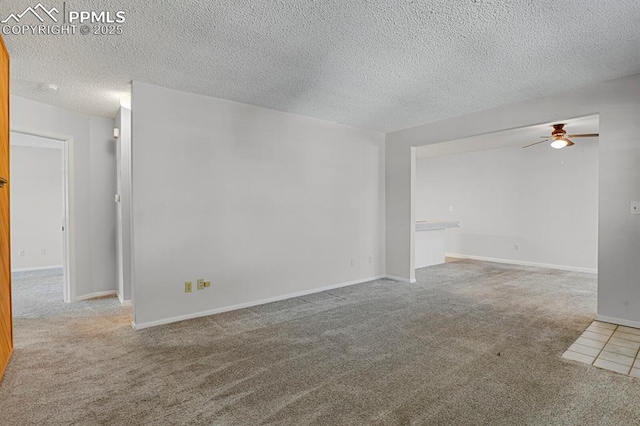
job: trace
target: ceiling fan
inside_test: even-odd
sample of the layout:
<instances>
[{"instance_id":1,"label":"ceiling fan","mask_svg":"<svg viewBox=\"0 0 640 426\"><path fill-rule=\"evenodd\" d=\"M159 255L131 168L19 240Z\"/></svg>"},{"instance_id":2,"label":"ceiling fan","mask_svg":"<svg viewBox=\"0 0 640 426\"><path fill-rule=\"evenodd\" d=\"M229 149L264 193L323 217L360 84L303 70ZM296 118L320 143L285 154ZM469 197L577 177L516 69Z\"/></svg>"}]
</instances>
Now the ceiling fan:
<instances>
[{"instance_id":1,"label":"ceiling fan","mask_svg":"<svg viewBox=\"0 0 640 426\"><path fill-rule=\"evenodd\" d=\"M549 137L544 137L545 139L541 141L524 146L522 147L525 148L530 147L542 143L551 142L551 147L556 149L560 149L573 146L575 143L568 138L572 138L599 137L599 133L575 134L566 134L566 132L563 128L565 124L555 124L551 126L554 128L554 129Z\"/></svg>"}]
</instances>

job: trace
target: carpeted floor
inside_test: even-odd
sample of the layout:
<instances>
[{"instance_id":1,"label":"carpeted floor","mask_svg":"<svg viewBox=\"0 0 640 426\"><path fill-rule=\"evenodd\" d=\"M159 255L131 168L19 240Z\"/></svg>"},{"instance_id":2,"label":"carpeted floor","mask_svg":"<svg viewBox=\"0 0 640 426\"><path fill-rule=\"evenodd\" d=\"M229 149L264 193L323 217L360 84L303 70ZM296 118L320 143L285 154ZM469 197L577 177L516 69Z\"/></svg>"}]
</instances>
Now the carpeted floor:
<instances>
[{"instance_id":1,"label":"carpeted floor","mask_svg":"<svg viewBox=\"0 0 640 426\"><path fill-rule=\"evenodd\" d=\"M410 424L445 425L483 424L500 425L624 425L640 423L640 381L559 357L594 318L597 280L591 275L462 260L418 271L415 285L381 280L219 315L134 332L130 327L131 311L110 298L67 305L61 302L62 275L26 274L14 276L15 354L0 389L0 424L158 425L171 424L241 425L406 425Z\"/></svg>"}]
</instances>

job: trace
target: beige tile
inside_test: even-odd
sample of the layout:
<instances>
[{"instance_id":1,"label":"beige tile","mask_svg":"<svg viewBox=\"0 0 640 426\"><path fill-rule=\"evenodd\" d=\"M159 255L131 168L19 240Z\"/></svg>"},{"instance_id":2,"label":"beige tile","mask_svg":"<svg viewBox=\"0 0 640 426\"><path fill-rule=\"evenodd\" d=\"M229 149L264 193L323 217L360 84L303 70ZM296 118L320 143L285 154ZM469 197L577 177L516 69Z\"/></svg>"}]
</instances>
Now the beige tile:
<instances>
[{"instance_id":1,"label":"beige tile","mask_svg":"<svg viewBox=\"0 0 640 426\"><path fill-rule=\"evenodd\" d=\"M633 377L640 378L640 368L633 368L629 374L629 375Z\"/></svg>"},{"instance_id":2,"label":"beige tile","mask_svg":"<svg viewBox=\"0 0 640 426\"><path fill-rule=\"evenodd\" d=\"M635 342L618 338L616 337L612 337L609 341L608 343L614 344L616 345L623 346L637 350L640 349L640 343Z\"/></svg>"},{"instance_id":3,"label":"beige tile","mask_svg":"<svg viewBox=\"0 0 640 426\"><path fill-rule=\"evenodd\" d=\"M569 347L568 351L576 352L582 354L592 356L596 356L600 354L601 349L582 345L577 343L575 343Z\"/></svg>"},{"instance_id":4,"label":"beige tile","mask_svg":"<svg viewBox=\"0 0 640 426\"><path fill-rule=\"evenodd\" d=\"M599 321L593 321L592 324L593 325L604 328L613 329L615 330L618 326L615 324L608 323Z\"/></svg>"},{"instance_id":5,"label":"beige tile","mask_svg":"<svg viewBox=\"0 0 640 426\"><path fill-rule=\"evenodd\" d=\"M628 333L620 332L617 329L612 336L626 340L633 341L639 343L640 343L640 335L637 335Z\"/></svg>"},{"instance_id":6,"label":"beige tile","mask_svg":"<svg viewBox=\"0 0 640 426\"><path fill-rule=\"evenodd\" d=\"M586 338L593 340L597 340L600 341L605 342L609 340L609 336L602 335L602 334L595 333L588 331L586 331L580 336Z\"/></svg>"},{"instance_id":7,"label":"beige tile","mask_svg":"<svg viewBox=\"0 0 640 426\"><path fill-rule=\"evenodd\" d=\"M618 354L630 357L635 358L638 352L634 349L630 348L609 343L604 347L604 349L602 350L609 352Z\"/></svg>"},{"instance_id":8,"label":"beige tile","mask_svg":"<svg viewBox=\"0 0 640 426\"><path fill-rule=\"evenodd\" d=\"M631 327L623 326L619 326L617 330L618 331L627 333L632 334L640 335L640 329Z\"/></svg>"},{"instance_id":9,"label":"beige tile","mask_svg":"<svg viewBox=\"0 0 640 426\"><path fill-rule=\"evenodd\" d=\"M615 353L602 351L598 357L598 359L601 359L609 361L618 363L629 367L630 369L634 361L634 357L625 356Z\"/></svg>"},{"instance_id":10,"label":"beige tile","mask_svg":"<svg viewBox=\"0 0 640 426\"><path fill-rule=\"evenodd\" d=\"M603 342L589 339L581 337L577 339L575 343L582 345L587 346L598 349L602 349L605 345L607 343Z\"/></svg>"},{"instance_id":11,"label":"beige tile","mask_svg":"<svg viewBox=\"0 0 640 426\"><path fill-rule=\"evenodd\" d=\"M610 336L614 333L613 329L602 328L598 326L592 325L585 330L591 332L608 336Z\"/></svg>"},{"instance_id":12,"label":"beige tile","mask_svg":"<svg viewBox=\"0 0 640 426\"><path fill-rule=\"evenodd\" d=\"M634 368L640 368L640 358L636 359L636 360L634 364Z\"/></svg>"},{"instance_id":13,"label":"beige tile","mask_svg":"<svg viewBox=\"0 0 640 426\"><path fill-rule=\"evenodd\" d=\"M570 351L566 351L562 356L563 358L588 364L592 364L596 357Z\"/></svg>"},{"instance_id":14,"label":"beige tile","mask_svg":"<svg viewBox=\"0 0 640 426\"><path fill-rule=\"evenodd\" d=\"M626 366L613 362L598 358L593 364L595 366L604 369L616 372L622 374L628 374L630 370L630 367Z\"/></svg>"}]
</instances>

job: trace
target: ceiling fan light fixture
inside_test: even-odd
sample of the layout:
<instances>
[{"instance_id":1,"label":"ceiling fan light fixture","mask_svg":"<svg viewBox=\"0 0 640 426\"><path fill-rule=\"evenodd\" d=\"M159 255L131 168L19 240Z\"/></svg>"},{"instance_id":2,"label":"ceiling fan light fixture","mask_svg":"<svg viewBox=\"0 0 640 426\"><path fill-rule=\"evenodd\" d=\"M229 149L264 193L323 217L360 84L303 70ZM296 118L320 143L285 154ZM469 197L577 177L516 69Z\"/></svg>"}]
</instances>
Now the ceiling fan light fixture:
<instances>
[{"instance_id":1,"label":"ceiling fan light fixture","mask_svg":"<svg viewBox=\"0 0 640 426\"><path fill-rule=\"evenodd\" d=\"M564 128L565 124L559 123L561 124L555 124L552 126L554 129L549 137L543 137L544 139L538 142L533 143L523 146L523 148L531 147L539 144L551 142L551 147L555 149L560 149L572 146L576 144L570 139L575 138L586 138L599 137L598 133L567 134Z\"/></svg>"},{"instance_id":2,"label":"ceiling fan light fixture","mask_svg":"<svg viewBox=\"0 0 640 426\"><path fill-rule=\"evenodd\" d=\"M551 147L557 149L561 149L567 146L568 145L568 141L566 139L562 138L557 138L551 142Z\"/></svg>"}]
</instances>

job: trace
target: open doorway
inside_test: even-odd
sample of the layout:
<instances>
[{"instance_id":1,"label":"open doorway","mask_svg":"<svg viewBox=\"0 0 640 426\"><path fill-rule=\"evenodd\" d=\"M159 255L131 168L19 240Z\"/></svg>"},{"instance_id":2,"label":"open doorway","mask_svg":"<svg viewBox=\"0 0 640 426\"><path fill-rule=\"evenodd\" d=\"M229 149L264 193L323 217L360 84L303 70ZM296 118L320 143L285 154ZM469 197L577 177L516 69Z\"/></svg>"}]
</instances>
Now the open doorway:
<instances>
[{"instance_id":1,"label":"open doorway","mask_svg":"<svg viewBox=\"0 0 640 426\"><path fill-rule=\"evenodd\" d=\"M71 295L68 270L68 191L66 141L11 130L10 153L12 178L11 203L11 234L13 297L14 311L36 313L48 309L48 304L69 301Z\"/></svg>"},{"instance_id":2,"label":"open doorway","mask_svg":"<svg viewBox=\"0 0 640 426\"><path fill-rule=\"evenodd\" d=\"M598 235L598 170L599 150L597 134L599 130L599 115L592 115L477 136L418 148L416 163L415 211L416 221L437 219L443 222L452 221L460 226L443 232L441 254L443 260L468 259L580 272L597 273ZM554 123L564 123L569 134L575 134L575 144L555 149L548 137ZM418 239L416 238L416 267L420 266Z\"/></svg>"}]
</instances>

